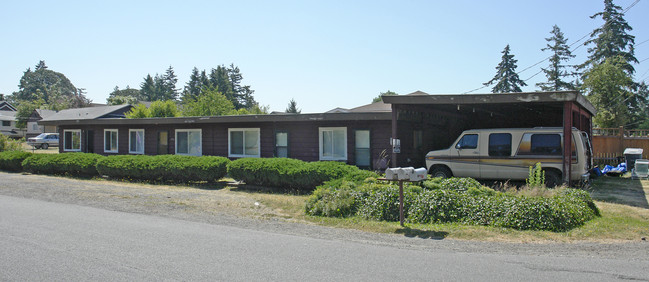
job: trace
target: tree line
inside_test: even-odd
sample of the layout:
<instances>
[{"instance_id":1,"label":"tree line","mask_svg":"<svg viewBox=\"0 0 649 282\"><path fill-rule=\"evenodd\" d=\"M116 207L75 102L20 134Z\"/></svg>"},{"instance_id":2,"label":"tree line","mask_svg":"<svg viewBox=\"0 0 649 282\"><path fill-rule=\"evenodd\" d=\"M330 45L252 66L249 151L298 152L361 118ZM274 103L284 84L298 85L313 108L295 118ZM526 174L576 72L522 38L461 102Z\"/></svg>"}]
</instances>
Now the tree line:
<instances>
[{"instance_id":1,"label":"tree line","mask_svg":"<svg viewBox=\"0 0 649 282\"><path fill-rule=\"evenodd\" d=\"M614 4L612 0L604 0L604 10L591 16L592 19L601 19L604 23L590 33L590 38L583 44L588 47L588 57L583 63L571 65L567 63L575 57L567 44L568 40L557 25L553 26L550 37L545 39L548 43L541 51L550 53L548 66L540 70L546 75L546 81L535 84L542 91L580 90L596 108L598 112L594 118L595 125L601 127L613 127L624 126L628 128L649 128L649 108L647 104L649 97L649 89L644 81L634 81L633 77L635 72L633 65L639 63L634 53L635 47L635 37L628 32L633 29L624 18L624 12L621 7ZM492 93L502 93L521 92L521 86L528 86L519 76L516 71L517 61L512 53L508 44L502 52L501 62L496 66L496 75L483 86L492 86Z\"/></svg>"}]
</instances>

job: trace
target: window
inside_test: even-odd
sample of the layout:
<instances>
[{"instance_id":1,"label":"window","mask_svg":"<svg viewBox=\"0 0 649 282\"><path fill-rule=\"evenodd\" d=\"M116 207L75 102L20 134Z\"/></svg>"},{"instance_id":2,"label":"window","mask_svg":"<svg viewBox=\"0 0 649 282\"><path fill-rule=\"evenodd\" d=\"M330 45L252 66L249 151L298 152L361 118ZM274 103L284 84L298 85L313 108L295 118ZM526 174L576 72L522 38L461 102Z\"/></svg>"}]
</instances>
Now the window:
<instances>
[{"instance_id":1,"label":"window","mask_svg":"<svg viewBox=\"0 0 649 282\"><path fill-rule=\"evenodd\" d=\"M229 145L229 157L260 157L260 128L232 129L228 129L229 135L228 143Z\"/></svg>"},{"instance_id":2,"label":"window","mask_svg":"<svg viewBox=\"0 0 649 282\"><path fill-rule=\"evenodd\" d=\"M81 130L64 130L64 151L81 151Z\"/></svg>"},{"instance_id":3,"label":"window","mask_svg":"<svg viewBox=\"0 0 649 282\"><path fill-rule=\"evenodd\" d=\"M488 150L489 156L511 156L512 135L508 133L494 133L489 135L489 146Z\"/></svg>"},{"instance_id":4,"label":"window","mask_svg":"<svg viewBox=\"0 0 649 282\"><path fill-rule=\"evenodd\" d=\"M347 127L328 127L326 128L319 128L319 154L320 160L347 160Z\"/></svg>"},{"instance_id":5,"label":"window","mask_svg":"<svg viewBox=\"0 0 649 282\"><path fill-rule=\"evenodd\" d=\"M288 132L283 131L279 131L275 133L275 156L277 157L284 158L288 158Z\"/></svg>"},{"instance_id":6,"label":"window","mask_svg":"<svg viewBox=\"0 0 649 282\"><path fill-rule=\"evenodd\" d=\"M129 132L129 153L132 154L144 154L144 129L130 129Z\"/></svg>"},{"instance_id":7,"label":"window","mask_svg":"<svg viewBox=\"0 0 649 282\"><path fill-rule=\"evenodd\" d=\"M118 151L118 130L116 129L105 129L104 132L104 152L109 153L117 153Z\"/></svg>"},{"instance_id":8,"label":"window","mask_svg":"<svg viewBox=\"0 0 649 282\"><path fill-rule=\"evenodd\" d=\"M38 125L37 123L33 123L32 125L32 129L33 131L37 131L39 130Z\"/></svg>"},{"instance_id":9,"label":"window","mask_svg":"<svg viewBox=\"0 0 649 282\"><path fill-rule=\"evenodd\" d=\"M201 129L180 129L175 131L175 153L181 155L185 155L202 156L202 133Z\"/></svg>"},{"instance_id":10,"label":"window","mask_svg":"<svg viewBox=\"0 0 649 282\"><path fill-rule=\"evenodd\" d=\"M457 150L458 149L475 149L477 148L478 140L478 135L476 134L466 134L468 135L464 135L456 145Z\"/></svg>"},{"instance_id":11,"label":"window","mask_svg":"<svg viewBox=\"0 0 649 282\"><path fill-rule=\"evenodd\" d=\"M363 167L370 167L371 158L370 153L370 130L355 130L355 162L356 166Z\"/></svg>"},{"instance_id":12,"label":"window","mask_svg":"<svg viewBox=\"0 0 649 282\"><path fill-rule=\"evenodd\" d=\"M8 127L11 126L11 121L2 121L2 126Z\"/></svg>"}]
</instances>

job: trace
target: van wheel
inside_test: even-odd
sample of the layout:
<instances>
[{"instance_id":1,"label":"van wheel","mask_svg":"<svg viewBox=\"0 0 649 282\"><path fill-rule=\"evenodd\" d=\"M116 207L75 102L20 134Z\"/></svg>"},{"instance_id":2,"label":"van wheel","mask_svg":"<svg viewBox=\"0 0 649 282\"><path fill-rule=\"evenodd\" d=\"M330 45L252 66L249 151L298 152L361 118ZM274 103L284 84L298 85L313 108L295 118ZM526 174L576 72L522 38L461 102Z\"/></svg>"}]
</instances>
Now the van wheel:
<instances>
[{"instance_id":1,"label":"van wheel","mask_svg":"<svg viewBox=\"0 0 649 282\"><path fill-rule=\"evenodd\" d=\"M41 145L41 148L46 150L46 148L47 150L49 145L46 143L45 143Z\"/></svg>"},{"instance_id":2,"label":"van wheel","mask_svg":"<svg viewBox=\"0 0 649 282\"><path fill-rule=\"evenodd\" d=\"M551 188L555 187L561 184L562 182L561 178L561 174L556 171L552 170L545 170L545 183L546 187Z\"/></svg>"},{"instance_id":3,"label":"van wheel","mask_svg":"<svg viewBox=\"0 0 649 282\"><path fill-rule=\"evenodd\" d=\"M431 169L431 176L435 178L435 177L448 178L452 177L452 174L450 170L445 167L439 166Z\"/></svg>"}]
</instances>

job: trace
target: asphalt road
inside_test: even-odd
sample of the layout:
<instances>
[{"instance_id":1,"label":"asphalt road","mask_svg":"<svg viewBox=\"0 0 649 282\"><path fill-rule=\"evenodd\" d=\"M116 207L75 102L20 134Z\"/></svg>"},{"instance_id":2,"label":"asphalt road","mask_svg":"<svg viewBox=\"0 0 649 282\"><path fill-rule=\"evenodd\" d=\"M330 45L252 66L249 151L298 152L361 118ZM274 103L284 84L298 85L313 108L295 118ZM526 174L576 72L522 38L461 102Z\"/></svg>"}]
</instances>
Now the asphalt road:
<instances>
[{"instance_id":1,"label":"asphalt road","mask_svg":"<svg viewBox=\"0 0 649 282\"><path fill-rule=\"evenodd\" d=\"M444 248L403 248L350 241L299 236L141 214L126 213L89 207L0 195L0 281L89 280L224 280L230 281L251 280L341 280L345 281L454 280L507 281L538 280L605 281L618 279L649 281L649 265L647 261L621 258L573 257L518 254L458 252Z\"/></svg>"}]
</instances>

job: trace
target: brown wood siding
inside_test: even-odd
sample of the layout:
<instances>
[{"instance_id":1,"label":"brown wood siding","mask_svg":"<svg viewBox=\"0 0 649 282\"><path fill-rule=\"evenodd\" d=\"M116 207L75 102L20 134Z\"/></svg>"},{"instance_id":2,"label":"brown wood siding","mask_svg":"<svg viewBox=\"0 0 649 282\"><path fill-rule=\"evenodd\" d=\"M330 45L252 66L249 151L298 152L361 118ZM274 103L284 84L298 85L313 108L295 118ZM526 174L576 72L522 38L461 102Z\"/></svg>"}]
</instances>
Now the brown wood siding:
<instances>
[{"instance_id":1,"label":"brown wood siding","mask_svg":"<svg viewBox=\"0 0 649 282\"><path fill-rule=\"evenodd\" d=\"M124 154L129 154L129 129L145 129L145 155L157 155L157 138L160 131L169 131L169 154L175 154L175 131L179 129L201 129L202 135L202 155L228 156L228 128L260 128L260 157L275 157L275 132L280 131L288 132L288 141L289 157L306 161L319 161L319 127L347 127L347 164L355 164L355 130L370 130L370 148L372 165L374 169L381 167L380 155L383 151L390 153L391 148L389 144L390 132L390 121L382 120L376 121L309 121L242 123L214 124L182 124L133 126L117 125L94 125L60 126L59 132L63 137L63 130L72 129L82 129L82 151L86 152L89 149L85 145L88 130L92 131L94 142L94 153L105 155ZM118 153L104 153L104 129L118 129ZM63 152L63 138L61 138L60 152Z\"/></svg>"}]
</instances>

